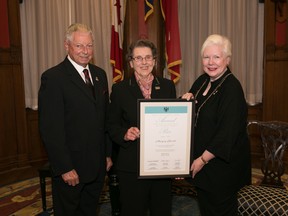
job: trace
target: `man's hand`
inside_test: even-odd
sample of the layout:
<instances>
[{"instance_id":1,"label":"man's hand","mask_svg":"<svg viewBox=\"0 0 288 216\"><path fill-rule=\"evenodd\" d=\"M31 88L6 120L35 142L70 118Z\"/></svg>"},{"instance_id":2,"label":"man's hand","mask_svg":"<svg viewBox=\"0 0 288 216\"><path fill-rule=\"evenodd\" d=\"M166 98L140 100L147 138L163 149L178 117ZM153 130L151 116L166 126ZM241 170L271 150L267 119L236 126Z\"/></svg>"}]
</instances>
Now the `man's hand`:
<instances>
[{"instance_id":1,"label":"man's hand","mask_svg":"<svg viewBox=\"0 0 288 216\"><path fill-rule=\"evenodd\" d=\"M71 186L77 186L75 185L79 184L79 177L75 169L72 170L66 173L62 174L62 178L64 182Z\"/></svg>"},{"instance_id":2,"label":"man's hand","mask_svg":"<svg viewBox=\"0 0 288 216\"><path fill-rule=\"evenodd\" d=\"M113 165L113 161L112 161L111 157L106 157L106 171L108 172Z\"/></svg>"}]
</instances>

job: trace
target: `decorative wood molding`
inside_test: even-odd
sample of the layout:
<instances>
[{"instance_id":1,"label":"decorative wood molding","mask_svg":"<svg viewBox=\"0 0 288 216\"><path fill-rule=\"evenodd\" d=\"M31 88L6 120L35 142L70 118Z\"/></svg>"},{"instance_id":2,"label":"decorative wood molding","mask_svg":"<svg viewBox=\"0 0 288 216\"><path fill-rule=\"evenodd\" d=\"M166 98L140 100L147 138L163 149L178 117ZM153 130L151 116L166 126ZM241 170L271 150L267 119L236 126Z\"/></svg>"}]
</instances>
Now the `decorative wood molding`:
<instances>
[{"instance_id":1,"label":"decorative wood molding","mask_svg":"<svg viewBox=\"0 0 288 216\"><path fill-rule=\"evenodd\" d=\"M287 2L287 0L270 0L275 3L281 3L279 2L283 3ZM262 0L264 1L266 0Z\"/></svg>"},{"instance_id":2,"label":"decorative wood molding","mask_svg":"<svg viewBox=\"0 0 288 216\"><path fill-rule=\"evenodd\" d=\"M10 64L17 64L17 65L22 63L22 51L21 47L19 47L11 46L10 49Z\"/></svg>"},{"instance_id":3,"label":"decorative wood molding","mask_svg":"<svg viewBox=\"0 0 288 216\"><path fill-rule=\"evenodd\" d=\"M11 46L11 47L6 49L0 48L0 65L3 64L9 64L18 65L22 63L22 57L21 48L19 47Z\"/></svg>"},{"instance_id":4,"label":"decorative wood molding","mask_svg":"<svg viewBox=\"0 0 288 216\"><path fill-rule=\"evenodd\" d=\"M274 44L271 44L266 46L266 60L269 61L286 61L284 60L288 61L288 51L286 47L278 47Z\"/></svg>"}]
</instances>

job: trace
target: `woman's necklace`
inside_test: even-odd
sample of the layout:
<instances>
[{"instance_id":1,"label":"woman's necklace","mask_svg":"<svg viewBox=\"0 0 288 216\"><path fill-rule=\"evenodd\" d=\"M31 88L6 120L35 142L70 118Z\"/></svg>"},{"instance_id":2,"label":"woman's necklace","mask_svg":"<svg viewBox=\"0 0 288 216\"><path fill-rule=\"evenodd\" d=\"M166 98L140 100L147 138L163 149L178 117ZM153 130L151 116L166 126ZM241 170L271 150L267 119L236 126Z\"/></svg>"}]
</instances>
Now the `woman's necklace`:
<instances>
[{"instance_id":1,"label":"woman's necklace","mask_svg":"<svg viewBox=\"0 0 288 216\"><path fill-rule=\"evenodd\" d=\"M195 128L197 125L197 123L200 111L201 111L201 109L211 97L211 96L216 94L224 81L225 81L228 76L232 74L233 73L230 73L226 75L216 87L212 92L203 102L199 107L196 114L195 121ZM207 82L209 82L208 78L201 86L198 90L195 95L195 99L197 100L197 97L202 88L204 87Z\"/></svg>"}]
</instances>

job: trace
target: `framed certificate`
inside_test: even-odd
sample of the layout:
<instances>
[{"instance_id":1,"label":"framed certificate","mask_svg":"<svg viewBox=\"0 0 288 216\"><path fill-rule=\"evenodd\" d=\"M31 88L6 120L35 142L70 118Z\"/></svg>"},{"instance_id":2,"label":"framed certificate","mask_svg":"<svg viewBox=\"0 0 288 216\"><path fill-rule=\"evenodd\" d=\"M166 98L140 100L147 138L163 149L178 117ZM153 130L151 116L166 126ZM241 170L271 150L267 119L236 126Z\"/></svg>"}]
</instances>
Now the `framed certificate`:
<instances>
[{"instance_id":1,"label":"framed certificate","mask_svg":"<svg viewBox=\"0 0 288 216\"><path fill-rule=\"evenodd\" d=\"M138 141L138 178L165 178L186 177L190 176L191 157L193 149L194 121L194 110L195 104L193 99L189 101L182 99L138 99L138 127L140 130L140 138Z\"/></svg>"}]
</instances>

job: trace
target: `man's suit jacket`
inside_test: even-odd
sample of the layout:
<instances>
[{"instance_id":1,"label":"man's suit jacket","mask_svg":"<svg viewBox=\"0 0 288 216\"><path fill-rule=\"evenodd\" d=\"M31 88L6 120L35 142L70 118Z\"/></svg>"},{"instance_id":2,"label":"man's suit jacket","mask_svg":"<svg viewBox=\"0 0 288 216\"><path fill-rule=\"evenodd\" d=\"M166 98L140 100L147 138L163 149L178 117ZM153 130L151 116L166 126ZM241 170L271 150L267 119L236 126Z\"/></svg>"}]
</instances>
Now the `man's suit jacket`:
<instances>
[{"instance_id":1,"label":"man's suit jacket","mask_svg":"<svg viewBox=\"0 0 288 216\"><path fill-rule=\"evenodd\" d=\"M130 172L137 172L137 141L125 141L124 136L127 131L130 127L137 127L137 99L144 99L141 91L135 79L134 75L129 79L125 80L119 83L113 85L111 94L110 98L111 102L109 110L108 127L109 134L113 142L114 142L120 146L117 160L116 165L118 170ZM176 92L174 83L170 80L162 78L155 77L152 84L151 98L165 99L170 98L176 98Z\"/></svg>"},{"instance_id":2,"label":"man's suit jacket","mask_svg":"<svg viewBox=\"0 0 288 216\"><path fill-rule=\"evenodd\" d=\"M92 93L70 61L66 57L64 61L43 73L41 79L41 86L39 92L39 126L41 137L46 148L52 169L53 175L57 176L74 169L77 171L81 182L88 182L94 180L99 174L105 176L105 148L106 136L105 132L106 112L109 101L108 85L105 71L95 65L89 64L90 71L94 85L95 95L94 100Z\"/></svg>"}]
</instances>

